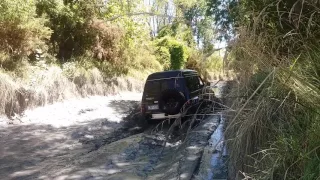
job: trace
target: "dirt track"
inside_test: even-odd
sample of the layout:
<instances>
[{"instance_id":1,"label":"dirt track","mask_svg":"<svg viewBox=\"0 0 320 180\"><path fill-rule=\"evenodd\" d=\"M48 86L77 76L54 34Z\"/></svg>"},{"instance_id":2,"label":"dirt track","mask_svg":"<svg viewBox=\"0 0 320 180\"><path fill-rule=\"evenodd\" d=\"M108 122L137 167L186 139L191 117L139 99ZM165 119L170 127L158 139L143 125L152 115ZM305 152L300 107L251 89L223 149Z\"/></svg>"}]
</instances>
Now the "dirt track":
<instances>
[{"instance_id":1,"label":"dirt track","mask_svg":"<svg viewBox=\"0 0 320 180\"><path fill-rule=\"evenodd\" d=\"M17 117L14 125L0 125L0 175L1 179L178 179L190 179L199 164L203 149L208 143L208 139L219 124L219 116L212 116L195 128L185 141L173 135L168 141L164 137L169 126L165 124L163 127L147 126L137 113L141 94L133 93L127 93L120 96L100 97L95 97L79 100L73 100L27 111L23 117Z\"/></svg>"}]
</instances>

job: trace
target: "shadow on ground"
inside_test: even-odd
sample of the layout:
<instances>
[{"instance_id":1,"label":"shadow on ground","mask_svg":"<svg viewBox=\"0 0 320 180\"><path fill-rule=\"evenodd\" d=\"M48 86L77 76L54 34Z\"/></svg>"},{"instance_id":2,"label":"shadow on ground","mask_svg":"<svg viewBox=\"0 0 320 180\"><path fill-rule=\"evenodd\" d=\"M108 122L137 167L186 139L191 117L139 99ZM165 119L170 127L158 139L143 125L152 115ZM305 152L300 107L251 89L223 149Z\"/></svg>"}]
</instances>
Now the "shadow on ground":
<instances>
[{"instance_id":1,"label":"shadow on ground","mask_svg":"<svg viewBox=\"0 0 320 180\"><path fill-rule=\"evenodd\" d=\"M123 120L119 123L112 121L113 114L106 114L106 118L93 119L70 126L62 127L57 128L49 125L14 125L6 127L0 127L1 144L0 149L0 175L1 179L22 179L24 180L35 179L137 179L176 178L178 175L189 177L191 176L199 159L201 150L206 143L208 134L214 130L216 126L216 119L212 122L206 120L200 127L195 127L196 131L189 135L190 139L181 145L181 141L166 141L164 137L170 125L166 124L162 128L155 129L156 125L148 126L140 114L140 106L138 101L111 101L106 105L113 109L115 113L122 116ZM92 113L96 109L85 109L77 114L84 115L89 115L85 113ZM190 172L186 175L178 174L183 172Z\"/></svg>"},{"instance_id":2,"label":"shadow on ground","mask_svg":"<svg viewBox=\"0 0 320 180\"><path fill-rule=\"evenodd\" d=\"M143 132L145 127L139 113L139 101L111 101L110 106L114 108L117 113L124 114L123 121L119 123L109 121L108 117L113 115L106 115L106 118L94 119L88 121L75 124L75 125L57 128L50 125L28 124L30 125L16 125L0 127L0 175L1 179L52 179L56 177L60 174L64 174L73 170L77 165L73 162L84 155L96 150L105 145L138 133ZM81 114L86 114L85 109Z\"/></svg>"}]
</instances>

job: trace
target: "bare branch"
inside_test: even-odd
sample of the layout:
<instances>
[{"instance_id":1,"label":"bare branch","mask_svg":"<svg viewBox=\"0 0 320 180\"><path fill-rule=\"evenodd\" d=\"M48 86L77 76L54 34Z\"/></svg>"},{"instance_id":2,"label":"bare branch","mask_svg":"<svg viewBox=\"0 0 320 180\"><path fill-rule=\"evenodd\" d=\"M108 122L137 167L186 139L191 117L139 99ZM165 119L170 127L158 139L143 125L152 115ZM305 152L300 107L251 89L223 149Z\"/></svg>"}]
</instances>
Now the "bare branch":
<instances>
[{"instance_id":1,"label":"bare branch","mask_svg":"<svg viewBox=\"0 0 320 180\"><path fill-rule=\"evenodd\" d=\"M139 16L143 15L154 16L160 17L175 18L182 18L184 17L174 16L162 14L159 14L151 12L138 12L136 13L131 13L115 16L114 16L108 19L105 20L109 21L113 21L119 18L127 16L129 17L134 16Z\"/></svg>"},{"instance_id":2,"label":"bare branch","mask_svg":"<svg viewBox=\"0 0 320 180\"><path fill-rule=\"evenodd\" d=\"M211 50L210 52L205 55L205 59L209 57L214 53L217 51L219 51L223 49L229 50L228 49L232 48L232 46L230 45L225 47L224 47Z\"/></svg>"}]
</instances>

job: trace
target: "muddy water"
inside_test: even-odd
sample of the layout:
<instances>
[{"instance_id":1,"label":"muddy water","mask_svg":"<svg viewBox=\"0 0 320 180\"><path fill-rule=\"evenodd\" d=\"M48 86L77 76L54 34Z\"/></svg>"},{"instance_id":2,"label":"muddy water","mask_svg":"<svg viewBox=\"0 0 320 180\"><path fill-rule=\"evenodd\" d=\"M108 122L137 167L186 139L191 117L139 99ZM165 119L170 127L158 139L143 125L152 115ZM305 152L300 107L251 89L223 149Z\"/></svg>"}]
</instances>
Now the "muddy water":
<instances>
[{"instance_id":1,"label":"muddy water","mask_svg":"<svg viewBox=\"0 0 320 180\"><path fill-rule=\"evenodd\" d=\"M199 163L199 168L193 178L197 180L213 180L218 179L220 180L228 178L228 164L227 159L228 157L224 134L225 124L224 112L220 112L216 115L219 119L219 124L215 131L211 135L207 145L204 149L200 165ZM226 85L226 82L220 82L215 85L214 90L218 98L222 98L224 92L223 89Z\"/></svg>"},{"instance_id":2,"label":"muddy water","mask_svg":"<svg viewBox=\"0 0 320 180\"><path fill-rule=\"evenodd\" d=\"M204 149L203 154L199 168L198 172L197 173L194 178L195 179L208 180L219 179L219 180L223 179L227 179L227 150L225 145L224 132L224 125L225 121L222 115L218 118L220 118L220 122L216 130L215 131L211 136L208 142L208 144Z\"/></svg>"}]
</instances>

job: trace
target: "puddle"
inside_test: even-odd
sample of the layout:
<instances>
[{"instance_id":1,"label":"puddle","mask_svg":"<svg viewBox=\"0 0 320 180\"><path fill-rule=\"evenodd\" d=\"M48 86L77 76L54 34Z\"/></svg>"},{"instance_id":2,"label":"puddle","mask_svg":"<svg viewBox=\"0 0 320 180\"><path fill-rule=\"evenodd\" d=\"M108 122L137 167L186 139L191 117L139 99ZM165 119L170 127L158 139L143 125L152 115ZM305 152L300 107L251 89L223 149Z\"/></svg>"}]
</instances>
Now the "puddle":
<instances>
[{"instance_id":1,"label":"puddle","mask_svg":"<svg viewBox=\"0 0 320 180\"><path fill-rule=\"evenodd\" d=\"M227 178L227 173L226 160L227 152L225 144L224 131L224 119L221 114L221 120L219 125L215 132L211 135L211 137L209 141L209 144L212 148L213 152L210 163L211 165L211 170L208 174L208 179L222 179Z\"/></svg>"},{"instance_id":2,"label":"puddle","mask_svg":"<svg viewBox=\"0 0 320 180\"><path fill-rule=\"evenodd\" d=\"M222 93L224 92L222 92L224 85L225 87L225 82L223 81L215 81L217 82L212 82L211 85L211 87L214 92L216 97L220 98L222 97Z\"/></svg>"},{"instance_id":3,"label":"puddle","mask_svg":"<svg viewBox=\"0 0 320 180\"><path fill-rule=\"evenodd\" d=\"M209 180L216 179L227 179L227 150L225 145L224 132L224 125L225 121L221 113L220 116L220 123L217 128L211 136L208 143L209 145L205 148L199 168L197 175L195 175L193 179Z\"/></svg>"}]
</instances>

